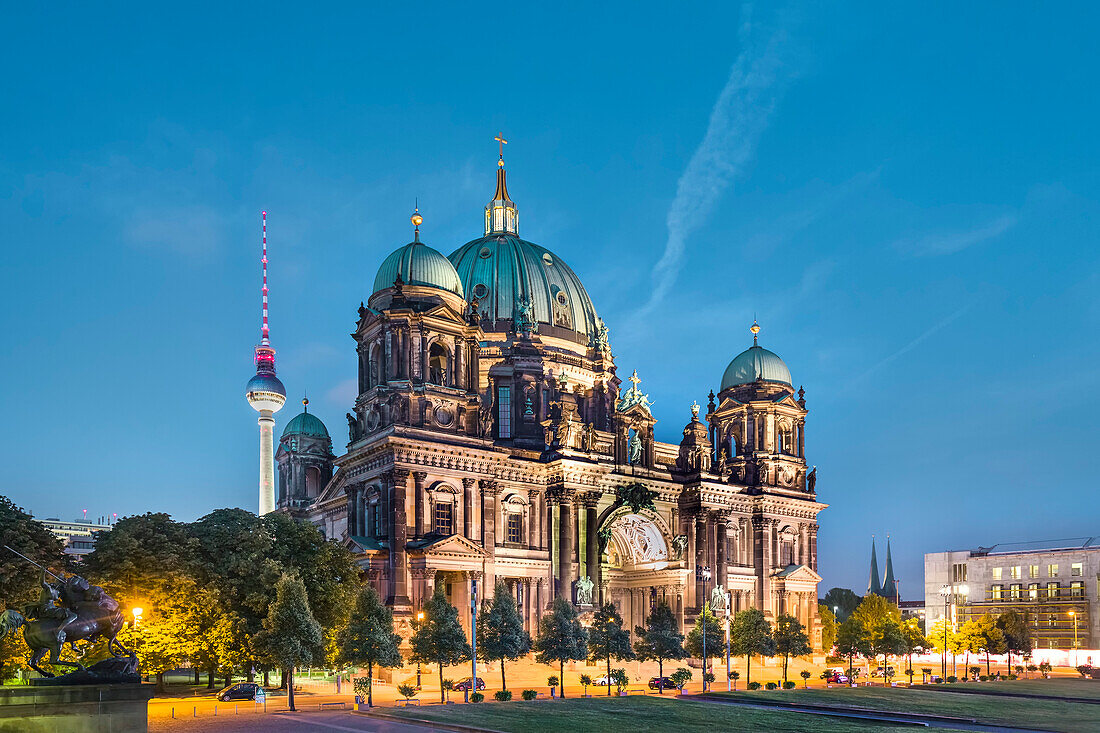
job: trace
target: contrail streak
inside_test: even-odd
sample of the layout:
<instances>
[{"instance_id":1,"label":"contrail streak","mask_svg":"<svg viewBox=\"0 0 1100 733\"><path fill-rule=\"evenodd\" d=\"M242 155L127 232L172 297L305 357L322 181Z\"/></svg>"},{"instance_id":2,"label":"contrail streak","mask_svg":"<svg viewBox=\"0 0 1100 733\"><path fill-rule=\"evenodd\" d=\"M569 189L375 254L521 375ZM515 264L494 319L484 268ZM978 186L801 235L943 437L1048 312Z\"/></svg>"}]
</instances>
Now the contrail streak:
<instances>
[{"instance_id":1,"label":"contrail streak","mask_svg":"<svg viewBox=\"0 0 1100 733\"><path fill-rule=\"evenodd\" d=\"M854 379L850 386L854 385L893 361L917 347L921 343L959 318L971 308L973 304L967 304L931 327L901 348L878 362Z\"/></svg>"}]
</instances>

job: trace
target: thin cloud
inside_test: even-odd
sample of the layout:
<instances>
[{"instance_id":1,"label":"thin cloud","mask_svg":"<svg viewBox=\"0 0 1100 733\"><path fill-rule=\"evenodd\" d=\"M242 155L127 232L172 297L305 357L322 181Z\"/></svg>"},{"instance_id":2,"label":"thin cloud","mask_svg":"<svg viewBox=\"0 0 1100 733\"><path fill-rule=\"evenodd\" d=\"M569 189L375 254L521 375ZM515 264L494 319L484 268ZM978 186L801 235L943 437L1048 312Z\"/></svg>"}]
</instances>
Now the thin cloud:
<instances>
[{"instance_id":1,"label":"thin cloud","mask_svg":"<svg viewBox=\"0 0 1100 733\"><path fill-rule=\"evenodd\" d=\"M653 268L651 296L637 314L644 317L660 305L674 284L681 269L686 242L689 236L711 212L716 202L750 159L783 90L789 74L783 75L787 36L782 28L761 40L763 29L746 18L739 32L740 44L743 50L733 65L729 78L712 110L706 133L678 181L677 192L667 215L668 237L663 255Z\"/></svg>"},{"instance_id":2,"label":"thin cloud","mask_svg":"<svg viewBox=\"0 0 1100 733\"><path fill-rule=\"evenodd\" d=\"M848 386L853 387L874 373L878 371L905 354L911 351L933 335L949 325L970 310L973 304L967 304L929 328L917 337L893 353L876 363L857 377Z\"/></svg>"},{"instance_id":3,"label":"thin cloud","mask_svg":"<svg viewBox=\"0 0 1100 733\"><path fill-rule=\"evenodd\" d=\"M897 241L894 246L899 250L918 257L929 256L939 256L953 254L999 236L1011 229L1017 222L1018 218L1014 213L997 218L974 228L932 234L919 237L905 238Z\"/></svg>"},{"instance_id":4,"label":"thin cloud","mask_svg":"<svg viewBox=\"0 0 1100 733\"><path fill-rule=\"evenodd\" d=\"M352 404L358 395L358 384L356 379L347 379L340 382L328 390L326 397L327 401L331 404L344 406Z\"/></svg>"}]
</instances>

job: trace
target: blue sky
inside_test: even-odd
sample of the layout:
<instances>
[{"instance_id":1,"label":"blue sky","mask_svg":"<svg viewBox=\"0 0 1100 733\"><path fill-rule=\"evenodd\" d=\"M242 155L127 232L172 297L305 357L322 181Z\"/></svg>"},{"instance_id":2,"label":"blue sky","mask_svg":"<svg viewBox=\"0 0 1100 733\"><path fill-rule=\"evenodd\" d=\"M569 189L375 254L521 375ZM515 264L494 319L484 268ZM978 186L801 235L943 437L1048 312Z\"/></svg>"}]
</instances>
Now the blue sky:
<instances>
[{"instance_id":1,"label":"blue sky","mask_svg":"<svg viewBox=\"0 0 1100 733\"><path fill-rule=\"evenodd\" d=\"M259 210L269 210L272 336L281 376L294 400L304 392L341 444L355 362L349 333L383 256L410 238L408 214L419 197L425 241L447 253L481 233L482 206L491 195L498 129L506 134L510 190L520 207L522 235L557 252L579 274L608 325L621 374L636 368L655 403L660 438L678 440L693 398L703 404L731 358L752 342L747 327L759 316L762 343L783 356L808 399L807 449L822 501L820 563L826 584L865 588L869 535L892 535L903 597L919 590L924 552L1004 541L1098 533L1091 445L1096 435L1100 205L1094 8L1083 4L1031 10L1018 5L852 4L781 10L707 4L555 4L553 8L416 4L382 9L220 3L158 8L64 4L9 7L0 48L0 240L5 254L0 302L2 492L42 517L166 511L187 520L224 505L255 508L257 425L243 394L259 329ZM296 412L293 401L278 415L280 427Z\"/></svg>"}]
</instances>

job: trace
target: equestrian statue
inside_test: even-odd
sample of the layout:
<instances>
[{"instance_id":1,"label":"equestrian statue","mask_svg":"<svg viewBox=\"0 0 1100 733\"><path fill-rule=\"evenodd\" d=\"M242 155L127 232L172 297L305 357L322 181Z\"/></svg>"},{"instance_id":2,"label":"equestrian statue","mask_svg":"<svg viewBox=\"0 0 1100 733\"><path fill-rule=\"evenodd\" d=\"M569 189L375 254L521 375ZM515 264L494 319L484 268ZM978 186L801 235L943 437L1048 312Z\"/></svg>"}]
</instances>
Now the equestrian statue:
<instances>
[{"instance_id":1,"label":"equestrian statue","mask_svg":"<svg viewBox=\"0 0 1100 733\"><path fill-rule=\"evenodd\" d=\"M125 625L119 604L99 586L89 584L84 578L74 575L62 578L9 547L4 547L42 570L41 591L37 602L25 605L20 611L9 609L0 614L0 637L22 627L25 640L32 653L29 665L45 677L51 678L56 676L40 666L48 652L48 665L73 667L83 674L133 677L137 672L137 656L116 640ZM67 642L74 648L77 641L95 642L101 638L107 639L107 651L114 658L101 661L89 670L77 662L62 660L59 655Z\"/></svg>"}]
</instances>

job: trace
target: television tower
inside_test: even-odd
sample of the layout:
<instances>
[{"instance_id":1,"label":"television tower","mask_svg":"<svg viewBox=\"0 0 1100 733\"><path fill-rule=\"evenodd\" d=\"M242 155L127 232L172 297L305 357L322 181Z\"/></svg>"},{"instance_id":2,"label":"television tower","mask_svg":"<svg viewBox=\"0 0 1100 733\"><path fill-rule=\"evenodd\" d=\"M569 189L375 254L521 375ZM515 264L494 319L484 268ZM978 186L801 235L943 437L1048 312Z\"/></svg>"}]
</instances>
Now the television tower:
<instances>
[{"instance_id":1,"label":"television tower","mask_svg":"<svg viewBox=\"0 0 1100 733\"><path fill-rule=\"evenodd\" d=\"M262 295L262 319L261 342L255 349L256 374L247 382L246 397L253 409L259 412L258 424L260 431L260 462L258 514L262 516L275 509L273 429L275 424L274 415L284 404L286 395L284 386L276 376L275 363L275 350L271 347L269 339L268 310L266 211L262 213L262 272L263 276Z\"/></svg>"}]
</instances>

